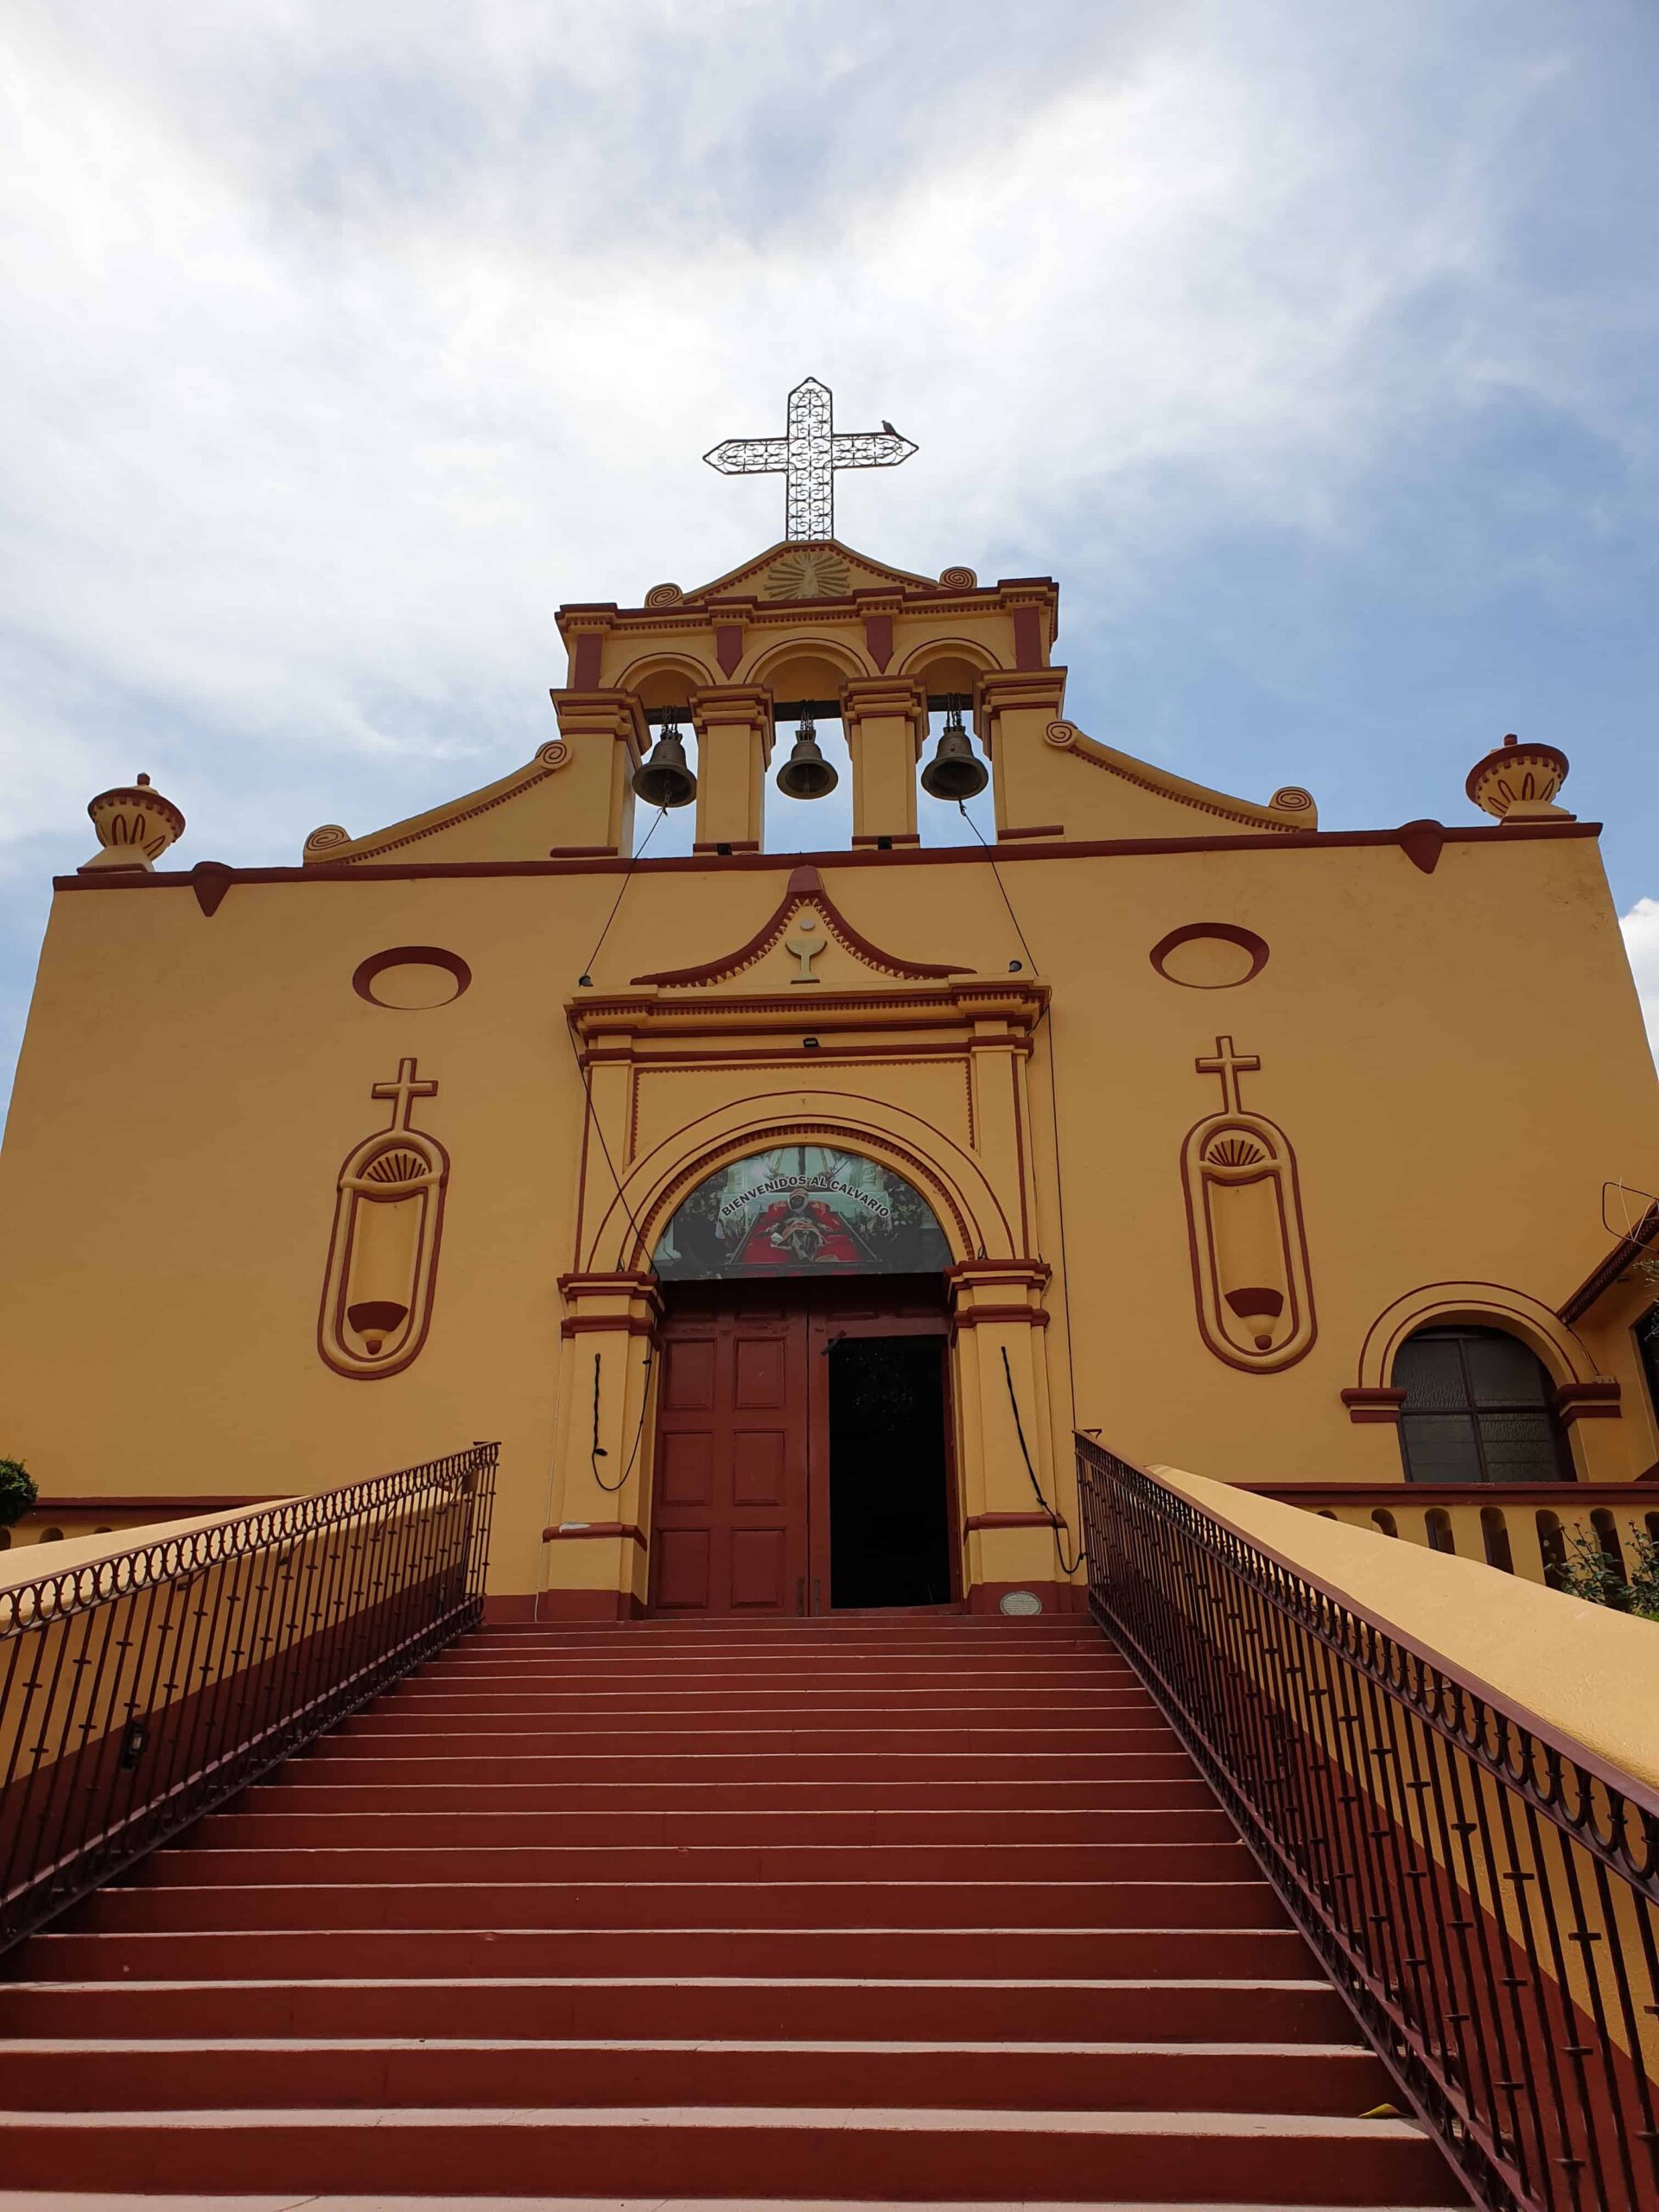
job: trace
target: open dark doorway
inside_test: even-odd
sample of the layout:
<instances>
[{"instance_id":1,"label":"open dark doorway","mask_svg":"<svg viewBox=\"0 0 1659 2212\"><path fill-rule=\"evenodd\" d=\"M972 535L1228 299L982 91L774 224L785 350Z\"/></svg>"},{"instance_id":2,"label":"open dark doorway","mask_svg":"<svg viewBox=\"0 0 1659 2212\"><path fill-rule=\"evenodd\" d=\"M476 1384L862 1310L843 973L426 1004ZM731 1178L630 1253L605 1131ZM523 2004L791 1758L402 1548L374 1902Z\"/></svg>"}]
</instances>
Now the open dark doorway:
<instances>
[{"instance_id":1,"label":"open dark doorway","mask_svg":"<svg viewBox=\"0 0 1659 2212\"><path fill-rule=\"evenodd\" d=\"M831 1605L835 1609L945 1605L951 1599L950 1516L944 1392L944 1347L938 1337L849 1335L831 1344L829 1359L830 1497Z\"/></svg>"}]
</instances>

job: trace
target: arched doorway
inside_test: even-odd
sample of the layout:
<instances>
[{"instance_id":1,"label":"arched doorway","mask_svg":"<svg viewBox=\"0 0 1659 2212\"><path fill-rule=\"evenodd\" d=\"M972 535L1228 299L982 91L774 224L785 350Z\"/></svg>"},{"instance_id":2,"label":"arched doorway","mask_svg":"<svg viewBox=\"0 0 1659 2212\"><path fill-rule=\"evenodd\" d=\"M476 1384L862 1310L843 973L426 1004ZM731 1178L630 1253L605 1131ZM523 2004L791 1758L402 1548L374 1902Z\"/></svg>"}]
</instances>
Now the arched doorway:
<instances>
[{"instance_id":1,"label":"arched doorway","mask_svg":"<svg viewBox=\"0 0 1659 2212\"><path fill-rule=\"evenodd\" d=\"M651 1611L659 1614L796 1615L861 1607L948 1604L959 1593L948 1437L945 1271L950 1248L931 1207L912 1184L874 1160L820 1143L791 1142L728 1163L701 1181L676 1208L652 1255L663 1299L651 1535Z\"/></svg>"},{"instance_id":2,"label":"arched doorway","mask_svg":"<svg viewBox=\"0 0 1659 2212\"><path fill-rule=\"evenodd\" d=\"M1400 1408L1400 1436L1408 1481L1439 1484L1558 1483L1574 1479L1571 1459L1554 1408L1552 1379L1535 1354L1517 1336L1498 1328L1468 1324L1419 1329L1402 1343L1394 1362L1393 1385L1407 1394Z\"/></svg>"}]
</instances>

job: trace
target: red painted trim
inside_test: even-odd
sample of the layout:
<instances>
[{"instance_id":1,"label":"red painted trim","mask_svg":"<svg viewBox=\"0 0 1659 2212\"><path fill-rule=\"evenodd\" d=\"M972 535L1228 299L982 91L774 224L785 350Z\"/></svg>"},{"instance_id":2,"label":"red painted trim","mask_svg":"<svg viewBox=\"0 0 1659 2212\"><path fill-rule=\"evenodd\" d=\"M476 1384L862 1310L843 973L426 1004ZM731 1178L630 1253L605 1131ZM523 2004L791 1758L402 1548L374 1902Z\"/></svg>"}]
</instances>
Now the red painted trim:
<instances>
[{"instance_id":1,"label":"red painted trim","mask_svg":"<svg viewBox=\"0 0 1659 2212\"><path fill-rule=\"evenodd\" d=\"M373 883L432 879L532 878L569 874L607 874L706 873L714 868L775 872L794 862L823 870L869 867L873 857L865 851L830 850L810 855L741 855L712 861L698 855L638 860L593 847L594 860L563 856L543 860L458 862L330 863L235 869L232 875L238 885ZM1005 839L992 846L929 847L907 851L900 856L906 867L955 866L1109 858L1140 858L1180 853L1332 852L1338 849L1398 847L1398 831L1290 831L1165 838L1098 840L1010 848ZM1601 835L1601 823L1560 820L1448 830L1447 843L1510 847L1534 841L1594 839ZM54 890L92 893L193 888L190 871L137 871L53 877Z\"/></svg>"},{"instance_id":2,"label":"red painted trim","mask_svg":"<svg viewBox=\"0 0 1659 2212\"><path fill-rule=\"evenodd\" d=\"M1402 849L1413 865L1426 874L1433 874L1438 864L1448 834L1438 821L1424 817L1402 825L1396 835Z\"/></svg>"},{"instance_id":3,"label":"red painted trim","mask_svg":"<svg viewBox=\"0 0 1659 2212\"><path fill-rule=\"evenodd\" d=\"M410 1010L389 1007L374 997L370 987L379 976L390 969L406 964L420 964L438 967L448 973L458 986L453 998L440 1003L452 1003L469 988L473 978L469 965L461 957L439 947L405 945L389 949L361 961L352 977L353 990L362 999L385 1010L401 1012Z\"/></svg>"},{"instance_id":4,"label":"red painted trim","mask_svg":"<svg viewBox=\"0 0 1659 2212\"><path fill-rule=\"evenodd\" d=\"M591 857L614 858L615 848L610 845L587 845L583 846L557 847L550 849L548 857L552 860L568 860Z\"/></svg>"},{"instance_id":5,"label":"red painted trim","mask_svg":"<svg viewBox=\"0 0 1659 2212\"><path fill-rule=\"evenodd\" d=\"M875 849L884 847L897 849L900 848L920 846L920 833L890 832L887 833L855 833L851 841L855 848Z\"/></svg>"},{"instance_id":6,"label":"red painted trim","mask_svg":"<svg viewBox=\"0 0 1659 2212\"><path fill-rule=\"evenodd\" d=\"M630 1538L643 1550L648 1548L646 1536L638 1525L613 1522L571 1525L556 1525L543 1529L542 1542L591 1539Z\"/></svg>"},{"instance_id":7,"label":"red painted trim","mask_svg":"<svg viewBox=\"0 0 1659 2212\"><path fill-rule=\"evenodd\" d=\"M215 914L232 883L235 872L228 864L213 861L202 861L196 863L190 873L192 884L200 909L205 917L210 918Z\"/></svg>"},{"instance_id":8,"label":"red painted trim","mask_svg":"<svg viewBox=\"0 0 1659 2212\"><path fill-rule=\"evenodd\" d=\"M1620 1418L1620 1386L1616 1380L1599 1378L1559 1385L1554 1395L1554 1411L1564 1427L1571 1427L1576 1421L1586 1418Z\"/></svg>"},{"instance_id":9,"label":"red painted trim","mask_svg":"<svg viewBox=\"0 0 1659 2212\"><path fill-rule=\"evenodd\" d=\"M957 1332L983 1325L1020 1322L1034 1326L1046 1326L1051 1318L1046 1309L1009 1305L994 1307L979 1307L970 1311L952 1313L953 1326Z\"/></svg>"},{"instance_id":10,"label":"red painted trim","mask_svg":"<svg viewBox=\"0 0 1659 2212\"><path fill-rule=\"evenodd\" d=\"M1641 1255L1659 1235L1659 1203L1649 1206L1629 1234L1620 1238L1604 1259L1557 1309L1557 1318L1570 1325L1579 1320L1607 1289L1616 1283L1633 1261Z\"/></svg>"},{"instance_id":11,"label":"red painted trim","mask_svg":"<svg viewBox=\"0 0 1659 2212\"><path fill-rule=\"evenodd\" d=\"M1340 1393L1342 1402L1347 1408L1351 1421L1356 1424L1381 1423L1397 1424L1407 1395L1403 1389L1354 1387L1344 1389Z\"/></svg>"},{"instance_id":12,"label":"red painted trim","mask_svg":"<svg viewBox=\"0 0 1659 2212\"><path fill-rule=\"evenodd\" d=\"M722 673L730 678L742 658L744 645L744 632L741 623L723 623L716 626L715 632L716 657Z\"/></svg>"},{"instance_id":13,"label":"red painted trim","mask_svg":"<svg viewBox=\"0 0 1659 2212\"><path fill-rule=\"evenodd\" d=\"M1024 827L1006 827L998 833L1000 841L1030 839L1043 837L1065 837L1065 825L1052 824Z\"/></svg>"},{"instance_id":14,"label":"red painted trim","mask_svg":"<svg viewBox=\"0 0 1659 2212\"><path fill-rule=\"evenodd\" d=\"M804 905L810 902L820 910L831 933L844 948L885 972L909 980L935 980L973 972L963 967L906 961L877 947L847 921L826 891L816 866L805 864L793 868L785 896L766 922L745 945L714 962L683 969L638 976L630 980L635 985L685 987L725 980L765 956L783 937L790 917ZM803 1003L802 1019L810 1019L810 1008Z\"/></svg>"},{"instance_id":15,"label":"red painted trim","mask_svg":"<svg viewBox=\"0 0 1659 2212\"><path fill-rule=\"evenodd\" d=\"M1183 988L1233 988L1254 979L1267 963L1270 950L1265 940L1253 931L1230 924L1202 922L1189 924L1169 932L1152 948L1147 958L1160 976ZM1247 952L1252 963L1246 975L1230 984L1215 985L1189 984L1182 978L1169 975L1162 963L1170 953L1186 943L1203 938L1218 938Z\"/></svg>"},{"instance_id":16,"label":"red painted trim","mask_svg":"<svg viewBox=\"0 0 1659 2212\"><path fill-rule=\"evenodd\" d=\"M715 855L722 845L726 849L719 856L725 857L737 854L756 853L761 849L759 839L742 840L696 841L692 849L694 855Z\"/></svg>"},{"instance_id":17,"label":"red painted trim","mask_svg":"<svg viewBox=\"0 0 1659 2212\"><path fill-rule=\"evenodd\" d=\"M1058 1516L1050 1512L1025 1511L982 1514L969 1516L963 1524L963 1534L970 1534L980 1530L1036 1527L1045 1529L1064 1526Z\"/></svg>"},{"instance_id":18,"label":"red painted trim","mask_svg":"<svg viewBox=\"0 0 1659 2212\"><path fill-rule=\"evenodd\" d=\"M891 613L877 613L866 616L865 632L867 650L873 664L879 671L884 672L887 670L893 651L893 620Z\"/></svg>"},{"instance_id":19,"label":"red painted trim","mask_svg":"<svg viewBox=\"0 0 1659 2212\"><path fill-rule=\"evenodd\" d=\"M599 688L602 655L603 639L598 632L587 631L576 637L571 670L571 689L578 690L592 690Z\"/></svg>"},{"instance_id":20,"label":"red painted trim","mask_svg":"<svg viewBox=\"0 0 1659 2212\"><path fill-rule=\"evenodd\" d=\"M1039 607L1031 604L1021 604L1012 609L1016 670L1034 669L1043 665L1043 643Z\"/></svg>"},{"instance_id":21,"label":"red painted trim","mask_svg":"<svg viewBox=\"0 0 1659 2212\"><path fill-rule=\"evenodd\" d=\"M656 1332L653 1321L637 1317L626 1319L585 1315L566 1316L560 1324L561 1338L571 1338L584 1333L622 1333L632 1337L652 1337Z\"/></svg>"}]
</instances>

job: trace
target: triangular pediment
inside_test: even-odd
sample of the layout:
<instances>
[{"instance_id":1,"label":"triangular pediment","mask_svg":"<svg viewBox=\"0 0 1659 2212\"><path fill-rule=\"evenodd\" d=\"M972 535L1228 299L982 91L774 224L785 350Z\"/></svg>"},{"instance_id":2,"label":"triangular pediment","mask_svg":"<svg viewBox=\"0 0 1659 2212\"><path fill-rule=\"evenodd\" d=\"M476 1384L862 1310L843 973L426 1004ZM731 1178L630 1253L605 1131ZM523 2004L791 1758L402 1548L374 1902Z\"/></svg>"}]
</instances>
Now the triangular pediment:
<instances>
[{"instance_id":1,"label":"triangular pediment","mask_svg":"<svg viewBox=\"0 0 1659 2212\"><path fill-rule=\"evenodd\" d=\"M938 590L938 581L881 563L831 538L807 543L780 542L736 569L685 594L687 601L704 601L719 599L751 599L775 602L842 600L859 591L879 588Z\"/></svg>"},{"instance_id":2,"label":"triangular pediment","mask_svg":"<svg viewBox=\"0 0 1659 2212\"><path fill-rule=\"evenodd\" d=\"M847 919L826 890L817 868L804 864L793 870L785 898L752 938L728 953L693 966L634 976L632 983L667 988L706 988L741 981L747 989L800 991L804 1001L810 993L868 985L874 976L889 982L935 982L974 972L964 967L912 961L874 944Z\"/></svg>"}]
</instances>

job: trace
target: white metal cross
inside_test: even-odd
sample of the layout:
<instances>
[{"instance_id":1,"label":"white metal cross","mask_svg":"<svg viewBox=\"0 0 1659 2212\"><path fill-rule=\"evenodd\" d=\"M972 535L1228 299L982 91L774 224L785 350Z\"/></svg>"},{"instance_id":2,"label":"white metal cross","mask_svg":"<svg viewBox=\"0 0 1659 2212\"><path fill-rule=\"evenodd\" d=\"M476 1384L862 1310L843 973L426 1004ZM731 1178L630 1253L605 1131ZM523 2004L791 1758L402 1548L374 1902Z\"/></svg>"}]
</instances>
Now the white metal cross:
<instances>
[{"instance_id":1,"label":"white metal cross","mask_svg":"<svg viewBox=\"0 0 1659 2212\"><path fill-rule=\"evenodd\" d=\"M885 424L880 433L836 434L833 429L833 398L830 389L810 378L791 391L788 399L787 435L780 438L727 440L705 454L706 461L722 474L785 473L786 476L786 539L791 542L824 540L834 536L833 483L836 469L899 466L918 448Z\"/></svg>"}]
</instances>

